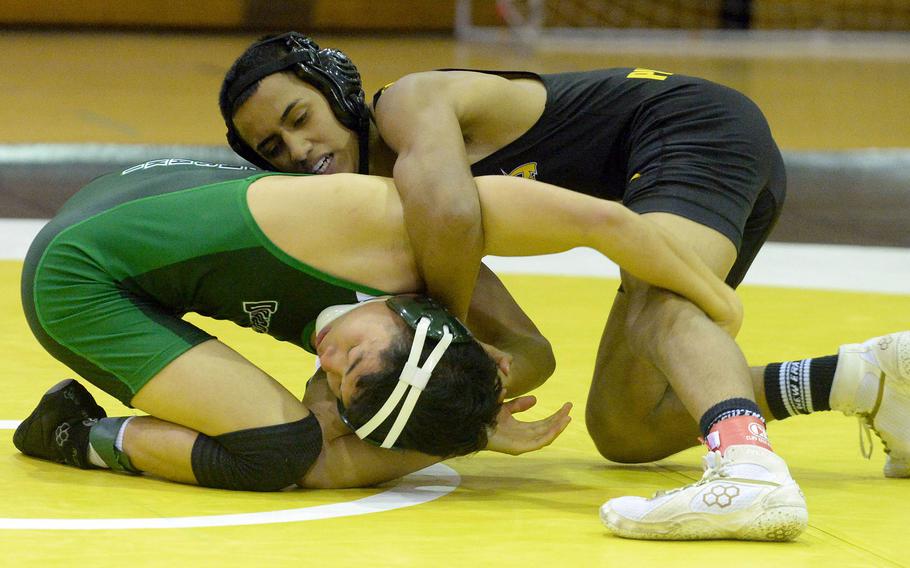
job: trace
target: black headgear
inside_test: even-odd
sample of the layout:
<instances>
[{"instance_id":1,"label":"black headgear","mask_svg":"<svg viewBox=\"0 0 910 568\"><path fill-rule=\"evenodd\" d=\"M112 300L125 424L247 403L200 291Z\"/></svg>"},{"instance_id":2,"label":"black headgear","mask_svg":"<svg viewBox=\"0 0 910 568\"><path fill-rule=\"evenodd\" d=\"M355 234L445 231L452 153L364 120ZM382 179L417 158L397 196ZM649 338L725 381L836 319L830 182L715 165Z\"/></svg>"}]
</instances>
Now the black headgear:
<instances>
[{"instance_id":1,"label":"black headgear","mask_svg":"<svg viewBox=\"0 0 910 568\"><path fill-rule=\"evenodd\" d=\"M263 169L272 170L277 169L261 156L240 137L233 122L232 115L235 101L249 87L271 74L285 70L293 70L297 77L317 88L327 99L332 110L340 123L357 133L359 144L359 173L368 173L368 142L370 113L365 103L365 97L359 72L351 60L342 51L331 49L322 49L311 39L294 31L266 39L251 46L248 51L270 43L283 43L288 49L287 56L259 66L234 80L222 93L222 111L225 116L228 144L243 158Z\"/></svg>"}]
</instances>

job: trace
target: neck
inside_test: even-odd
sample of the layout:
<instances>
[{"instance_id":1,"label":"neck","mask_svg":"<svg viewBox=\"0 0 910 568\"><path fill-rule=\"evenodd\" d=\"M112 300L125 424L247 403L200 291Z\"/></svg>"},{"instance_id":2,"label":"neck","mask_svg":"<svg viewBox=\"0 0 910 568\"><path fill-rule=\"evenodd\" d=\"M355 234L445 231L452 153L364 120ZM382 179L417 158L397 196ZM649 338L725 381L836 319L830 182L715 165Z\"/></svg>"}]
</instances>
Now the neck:
<instances>
[{"instance_id":1,"label":"neck","mask_svg":"<svg viewBox=\"0 0 910 568\"><path fill-rule=\"evenodd\" d=\"M397 155L384 141L381 137L375 123L371 121L370 125L369 140L369 157L370 163L369 174L387 177L392 177L393 173L393 168Z\"/></svg>"}]
</instances>

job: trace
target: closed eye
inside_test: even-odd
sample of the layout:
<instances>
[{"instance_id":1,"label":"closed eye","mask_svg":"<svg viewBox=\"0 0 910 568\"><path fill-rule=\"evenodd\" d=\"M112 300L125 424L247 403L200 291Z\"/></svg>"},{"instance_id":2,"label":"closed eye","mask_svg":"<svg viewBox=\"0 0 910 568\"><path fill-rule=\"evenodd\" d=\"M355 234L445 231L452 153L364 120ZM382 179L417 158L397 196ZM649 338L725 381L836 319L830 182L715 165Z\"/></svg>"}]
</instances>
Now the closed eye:
<instances>
[{"instance_id":1,"label":"closed eye","mask_svg":"<svg viewBox=\"0 0 910 568\"><path fill-rule=\"evenodd\" d=\"M363 354L361 353L357 358L349 367L346 371L345 374L346 376L350 374L354 369L363 359Z\"/></svg>"},{"instance_id":2,"label":"closed eye","mask_svg":"<svg viewBox=\"0 0 910 568\"><path fill-rule=\"evenodd\" d=\"M279 156L281 152L283 145L277 142L267 148L262 152L265 157L270 158L274 158Z\"/></svg>"}]
</instances>

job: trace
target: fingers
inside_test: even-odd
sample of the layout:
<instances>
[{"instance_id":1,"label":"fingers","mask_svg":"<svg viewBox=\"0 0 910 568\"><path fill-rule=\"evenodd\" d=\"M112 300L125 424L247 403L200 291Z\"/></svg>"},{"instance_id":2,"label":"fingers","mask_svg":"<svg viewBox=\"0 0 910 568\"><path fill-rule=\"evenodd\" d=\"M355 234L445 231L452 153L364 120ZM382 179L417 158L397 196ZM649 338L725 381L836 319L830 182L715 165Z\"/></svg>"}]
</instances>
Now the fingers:
<instances>
[{"instance_id":1,"label":"fingers","mask_svg":"<svg viewBox=\"0 0 910 568\"><path fill-rule=\"evenodd\" d=\"M548 424L559 421L569 416L569 414L573 406L571 402L566 402L563 406L552 414L547 417L536 422L541 424L545 423Z\"/></svg>"},{"instance_id":2,"label":"fingers","mask_svg":"<svg viewBox=\"0 0 910 568\"><path fill-rule=\"evenodd\" d=\"M488 441L487 449L513 455L517 455L536 450L551 444L565 429L571 421L569 414L572 408L572 403L567 403L550 415L542 419L524 422L515 419L512 413L523 412L536 404L536 398L532 396L524 396L506 402L503 406L495 427Z\"/></svg>"},{"instance_id":3,"label":"fingers","mask_svg":"<svg viewBox=\"0 0 910 568\"><path fill-rule=\"evenodd\" d=\"M511 400L505 403L504 406L510 414L513 414L526 411L534 406L537 401L536 397L528 395L530 396L522 396Z\"/></svg>"},{"instance_id":4,"label":"fingers","mask_svg":"<svg viewBox=\"0 0 910 568\"><path fill-rule=\"evenodd\" d=\"M571 410L574 405L570 402L566 402L561 408L552 414L549 418L553 418L561 416L567 416Z\"/></svg>"},{"instance_id":5,"label":"fingers","mask_svg":"<svg viewBox=\"0 0 910 568\"><path fill-rule=\"evenodd\" d=\"M558 410L549 416L541 420L524 424L528 429L528 433L530 438L528 446L522 449L521 453L540 449L549 445L565 430L571 421L571 417L569 413L572 407L572 403L566 403Z\"/></svg>"},{"instance_id":6,"label":"fingers","mask_svg":"<svg viewBox=\"0 0 910 568\"><path fill-rule=\"evenodd\" d=\"M547 434L550 438L547 445L562 433L571 421L571 417L569 413L572 407L572 403L566 403L557 411L542 421L547 429Z\"/></svg>"},{"instance_id":7,"label":"fingers","mask_svg":"<svg viewBox=\"0 0 910 568\"><path fill-rule=\"evenodd\" d=\"M553 419L550 425L550 432L552 433L552 437L548 443L549 444L565 430L573 418L569 415L572 405L568 402L566 405L551 417Z\"/></svg>"},{"instance_id":8,"label":"fingers","mask_svg":"<svg viewBox=\"0 0 910 568\"><path fill-rule=\"evenodd\" d=\"M551 425L545 437L541 438L541 442L536 449L540 449L550 445L564 431L571 421L571 417L567 416L563 420L555 422Z\"/></svg>"}]
</instances>

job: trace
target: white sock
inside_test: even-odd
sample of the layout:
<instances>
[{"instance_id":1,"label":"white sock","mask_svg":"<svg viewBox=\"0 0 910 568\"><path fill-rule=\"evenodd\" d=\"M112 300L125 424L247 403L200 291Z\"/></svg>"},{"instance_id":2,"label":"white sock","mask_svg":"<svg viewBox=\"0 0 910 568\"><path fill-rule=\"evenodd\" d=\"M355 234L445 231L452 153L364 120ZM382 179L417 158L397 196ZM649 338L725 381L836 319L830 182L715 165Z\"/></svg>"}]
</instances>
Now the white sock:
<instances>
[{"instance_id":1,"label":"white sock","mask_svg":"<svg viewBox=\"0 0 910 568\"><path fill-rule=\"evenodd\" d=\"M88 446L88 452L87 456L89 461L91 464L100 468L110 469L108 465L104 462L94 449L90 443Z\"/></svg>"}]
</instances>

